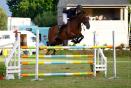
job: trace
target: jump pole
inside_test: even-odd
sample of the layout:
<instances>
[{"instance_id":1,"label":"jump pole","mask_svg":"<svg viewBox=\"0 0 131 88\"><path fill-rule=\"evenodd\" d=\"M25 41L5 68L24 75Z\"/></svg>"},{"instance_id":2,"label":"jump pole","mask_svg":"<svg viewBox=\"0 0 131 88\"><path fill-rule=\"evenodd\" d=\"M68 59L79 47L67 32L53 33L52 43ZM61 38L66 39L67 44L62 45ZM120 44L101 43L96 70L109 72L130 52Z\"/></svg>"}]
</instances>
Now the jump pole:
<instances>
[{"instance_id":1,"label":"jump pole","mask_svg":"<svg viewBox=\"0 0 131 88\"><path fill-rule=\"evenodd\" d=\"M36 38L37 36L36 41L36 59L35 72L35 79L33 80L39 80L39 74L38 76L39 73L39 69L38 71L39 67L38 63L39 61L39 29L37 27L36 33L37 31Z\"/></svg>"},{"instance_id":2,"label":"jump pole","mask_svg":"<svg viewBox=\"0 0 131 88\"><path fill-rule=\"evenodd\" d=\"M112 36L113 40L112 38L113 42L113 78L116 78L116 56L115 43L115 31L112 31Z\"/></svg>"},{"instance_id":3,"label":"jump pole","mask_svg":"<svg viewBox=\"0 0 131 88\"><path fill-rule=\"evenodd\" d=\"M113 59L113 67L112 65L113 73L112 72L113 76L108 79L113 79L117 78L117 77L116 73L117 75L116 70L116 55L115 42L115 31L112 31L112 42L113 48L112 46L113 52L112 56L113 54L112 59L113 57L112 61Z\"/></svg>"},{"instance_id":4,"label":"jump pole","mask_svg":"<svg viewBox=\"0 0 131 88\"><path fill-rule=\"evenodd\" d=\"M21 79L21 54L20 41L20 33L18 33L18 40L15 41L18 41L18 69L19 67L18 79Z\"/></svg>"},{"instance_id":5,"label":"jump pole","mask_svg":"<svg viewBox=\"0 0 131 88\"><path fill-rule=\"evenodd\" d=\"M94 48L94 58L93 71L94 77L96 77L96 48ZM93 42L94 44L92 45L96 46L96 31L94 31L93 36L94 40L93 38L94 41Z\"/></svg>"},{"instance_id":6,"label":"jump pole","mask_svg":"<svg viewBox=\"0 0 131 88\"><path fill-rule=\"evenodd\" d=\"M38 26L36 32L37 32L36 35L37 39L36 37L36 59L35 72L35 79L32 79L37 81L38 80L42 80L44 79L40 79L39 76L39 31Z\"/></svg>"}]
</instances>

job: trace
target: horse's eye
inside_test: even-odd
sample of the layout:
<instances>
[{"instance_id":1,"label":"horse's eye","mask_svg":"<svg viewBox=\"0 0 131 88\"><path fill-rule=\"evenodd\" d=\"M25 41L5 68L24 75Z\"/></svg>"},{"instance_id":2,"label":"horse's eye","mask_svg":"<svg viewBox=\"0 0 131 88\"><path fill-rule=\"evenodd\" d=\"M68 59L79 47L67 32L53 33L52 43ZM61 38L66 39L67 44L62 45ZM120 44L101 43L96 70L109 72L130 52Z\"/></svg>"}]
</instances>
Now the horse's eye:
<instances>
[{"instance_id":1,"label":"horse's eye","mask_svg":"<svg viewBox=\"0 0 131 88\"><path fill-rule=\"evenodd\" d=\"M89 21L89 16L87 16L86 17Z\"/></svg>"}]
</instances>

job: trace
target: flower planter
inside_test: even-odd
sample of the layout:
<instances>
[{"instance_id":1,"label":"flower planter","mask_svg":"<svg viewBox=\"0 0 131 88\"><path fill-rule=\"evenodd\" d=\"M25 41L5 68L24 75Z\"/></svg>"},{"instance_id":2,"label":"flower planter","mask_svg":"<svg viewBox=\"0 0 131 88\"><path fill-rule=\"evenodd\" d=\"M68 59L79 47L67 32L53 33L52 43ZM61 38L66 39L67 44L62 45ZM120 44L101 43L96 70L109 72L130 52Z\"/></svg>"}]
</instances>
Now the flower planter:
<instances>
[{"instance_id":1,"label":"flower planter","mask_svg":"<svg viewBox=\"0 0 131 88\"><path fill-rule=\"evenodd\" d=\"M4 80L4 76L0 75L0 80Z\"/></svg>"}]
</instances>

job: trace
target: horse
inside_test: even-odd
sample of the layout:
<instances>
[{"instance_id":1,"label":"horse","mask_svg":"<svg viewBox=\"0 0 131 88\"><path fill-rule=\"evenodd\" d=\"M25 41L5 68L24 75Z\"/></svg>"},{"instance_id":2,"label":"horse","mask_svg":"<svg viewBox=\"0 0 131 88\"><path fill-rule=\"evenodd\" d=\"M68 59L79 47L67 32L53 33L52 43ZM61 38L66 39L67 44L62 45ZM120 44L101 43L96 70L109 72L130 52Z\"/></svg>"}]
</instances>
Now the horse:
<instances>
[{"instance_id":1,"label":"horse","mask_svg":"<svg viewBox=\"0 0 131 88\"><path fill-rule=\"evenodd\" d=\"M73 44L74 42L75 44L80 42L84 37L81 32L82 28L81 30L81 24L83 23L86 27L88 29L90 28L89 17L88 18L83 10L81 13L80 11L80 13L73 17L68 20L67 24L64 25L60 28L59 33L58 35L58 25L53 26L49 29L48 34L48 39L47 46L54 46L62 44L65 40L72 40ZM54 55L55 53L55 49L53 53Z\"/></svg>"}]
</instances>

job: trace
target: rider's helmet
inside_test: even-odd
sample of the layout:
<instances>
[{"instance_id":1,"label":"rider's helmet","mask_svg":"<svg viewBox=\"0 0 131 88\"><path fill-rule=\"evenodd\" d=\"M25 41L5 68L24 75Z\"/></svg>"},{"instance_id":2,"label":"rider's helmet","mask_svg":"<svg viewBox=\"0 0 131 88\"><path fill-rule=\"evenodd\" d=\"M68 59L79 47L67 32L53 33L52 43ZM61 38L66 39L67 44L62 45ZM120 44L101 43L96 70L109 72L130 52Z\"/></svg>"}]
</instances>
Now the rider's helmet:
<instances>
[{"instance_id":1,"label":"rider's helmet","mask_svg":"<svg viewBox=\"0 0 131 88\"><path fill-rule=\"evenodd\" d=\"M82 10L82 6L81 5L77 5L76 10L76 14L82 13L81 12Z\"/></svg>"}]
</instances>

